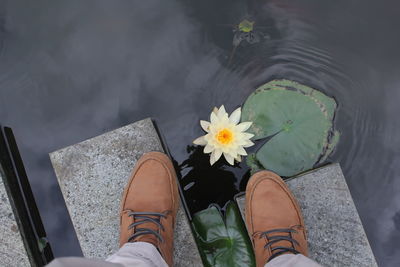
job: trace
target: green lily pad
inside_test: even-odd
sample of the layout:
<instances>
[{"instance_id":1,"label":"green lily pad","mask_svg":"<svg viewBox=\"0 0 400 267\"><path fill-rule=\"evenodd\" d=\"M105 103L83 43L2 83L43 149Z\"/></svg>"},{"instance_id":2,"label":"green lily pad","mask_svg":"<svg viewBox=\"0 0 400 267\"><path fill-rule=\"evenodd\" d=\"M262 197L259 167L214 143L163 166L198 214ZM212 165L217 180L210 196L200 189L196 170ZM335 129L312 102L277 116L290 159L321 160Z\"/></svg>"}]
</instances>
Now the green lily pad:
<instances>
[{"instance_id":1,"label":"green lily pad","mask_svg":"<svg viewBox=\"0 0 400 267\"><path fill-rule=\"evenodd\" d=\"M215 205L208 208L195 214L192 222L196 238L205 267L206 266L255 266L255 260L251 242L249 239L247 231L238 208L234 201L227 204L225 221L220 211Z\"/></svg>"},{"instance_id":2,"label":"green lily pad","mask_svg":"<svg viewBox=\"0 0 400 267\"><path fill-rule=\"evenodd\" d=\"M318 162L322 162L333 150L339 139L339 133L333 131L333 119L337 105L334 99L310 87L288 80L273 80L260 87L248 97L243 107L242 116L242 121L252 121L254 125L248 130L255 134L255 139L260 139L272 136L270 140L257 151L255 158L264 168L272 170L282 176L292 176L310 169Z\"/></svg>"}]
</instances>

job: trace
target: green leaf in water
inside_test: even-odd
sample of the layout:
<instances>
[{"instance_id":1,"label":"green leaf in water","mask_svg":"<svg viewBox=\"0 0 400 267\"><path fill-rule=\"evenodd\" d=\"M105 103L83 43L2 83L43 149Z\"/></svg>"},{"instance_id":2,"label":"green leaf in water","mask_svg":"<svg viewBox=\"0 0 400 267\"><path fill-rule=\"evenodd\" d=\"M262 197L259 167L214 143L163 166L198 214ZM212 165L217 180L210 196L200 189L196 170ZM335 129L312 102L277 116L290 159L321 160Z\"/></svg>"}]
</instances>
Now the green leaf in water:
<instances>
[{"instance_id":1,"label":"green leaf in water","mask_svg":"<svg viewBox=\"0 0 400 267\"><path fill-rule=\"evenodd\" d=\"M246 158L246 163L251 170L251 175L252 175L256 172L262 170L263 168L258 161L256 157L256 154L252 153L253 154L249 154Z\"/></svg>"},{"instance_id":2,"label":"green leaf in water","mask_svg":"<svg viewBox=\"0 0 400 267\"><path fill-rule=\"evenodd\" d=\"M335 100L312 88L289 80L273 80L260 87L248 97L243 107L242 116L242 121L254 121L249 131L255 134L255 139L260 139L272 136L270 140L257 151L256 159L264 168L272 170L282 176L292 176L310 169L318 162L322 163L333 150L339 139L339 134L333 130L333 118L337 106Z\"/></svg>"},{"instance_id":3,"label":"green leaf in water","mask_svg":"<svg viewBox=\"0 0 400 267\"><path fill-rule=\"evenodd\" d=\"M225 221L222 216L220 210L214 206L199 212L194 215L193 220L193 226L197 241L203 260L204 266L224 266L228 267L237 266L255 266L255 260L251 242L249 239L247 231L238 208L234 201L227 204Z\"/></svg>"}]
</instances>

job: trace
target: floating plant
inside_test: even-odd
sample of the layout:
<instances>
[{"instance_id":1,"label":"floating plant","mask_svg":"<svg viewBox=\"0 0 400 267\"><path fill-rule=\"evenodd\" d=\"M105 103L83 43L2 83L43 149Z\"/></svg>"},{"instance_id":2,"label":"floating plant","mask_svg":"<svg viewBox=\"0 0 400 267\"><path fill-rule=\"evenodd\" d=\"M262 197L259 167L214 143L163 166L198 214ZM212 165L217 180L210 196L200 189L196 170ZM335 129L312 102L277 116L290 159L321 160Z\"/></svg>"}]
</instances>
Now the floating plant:
<instances>
[{"instance_id":1,"label":"floating plant","mask_svg":"<svg viewBox=\"0 0 400 267\"><path fill-rule=\"evenodd\" d=\"M250 44L258 43L264 36L264 35L261 31L255 30L254 26L255 22L246 19L242 21L232 30L234 31L233 44L234 46L238 46L242 41L246 41Z\"/></svg>"},{"instance_id":2,"label":"floating plant","mask_svg":"<svg viewBox=\"0 0 400 267\"><path fill-rule=\"evenodd\" d=\"M254 170L261 168L272 170L282 176L292 176L311 169L315 164L323 162L333 150L339 139L339 133L333 129L333 120L337 105L334 99L310 87L288 80L274 80L261 86L250 95L243 106L242 120L254 122L248 131L254 134L254 140L270 138L255 154L247 156L247 164Z\"/></svg>"},{"instance_id":3,"label":"floating plant","mask_svg":"<svg viewBox=\"0 0 400 267\"><path fill-rule=\"evenodd\" d=\"M212 206L195 214L193 218L193 226L200 252L205 266L255 266L255 260L251 242L249 239L248 234L237 205L233 202L228 202L226 209L226 214L224 219L219 208Z\"/></svg>"},{"instance_id":4,"label":"floating plant","mask_svg":"<svg viewBox=\"0 0 400 267\"><path fill-rule=\"evenodd\" d=\"M263 27L256 27L255 25L255 21L247 20L249 19L244 19L238 24L233 27L234 36L233 37L233 47L229 61L230 62L231 62L235 53L237 47L244 41L249 44L252 44L259 43L261 40L269 37L268 35L263 33L259 28L265 28Z\"/></svg>"}]
</instances>

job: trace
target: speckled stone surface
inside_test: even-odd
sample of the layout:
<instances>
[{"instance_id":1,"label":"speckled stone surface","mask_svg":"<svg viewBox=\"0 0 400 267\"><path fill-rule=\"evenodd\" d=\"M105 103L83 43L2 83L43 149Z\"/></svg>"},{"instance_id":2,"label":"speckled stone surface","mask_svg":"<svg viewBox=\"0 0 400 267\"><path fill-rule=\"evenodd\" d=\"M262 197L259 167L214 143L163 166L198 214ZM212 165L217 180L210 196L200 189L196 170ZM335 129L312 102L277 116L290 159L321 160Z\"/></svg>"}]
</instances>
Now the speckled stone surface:
<instances>
[{"instance_id":1,"label":"speckled stone surface","mask_svg":"<svg viewBox=\"0 0 400 267\"><path fill-rule=\"evenodd\" d=\"M4 186L3 179L0 171L0 266L21 267L30 266L29 260L15 219L8 197L6 190Z\"/></svg>"},{"instance_id":2,"label":"speckled stone surface","mask_svg":"<svg viewBox=\"0 0 400 267\"><path fill-rule=\"evenodd\" d=\"M332 164L301 176L290 179L287 183L301 206L305 222L308 232L308 240L310 257L324 266L377 266L376 262L371 249L363 227L351 196L341 169L339 164ZM244 214L245 196L236 199L239 205L243 216Z\"/></svg>"},{"instance_id":3,"label":"speckled stone surface","mask_svg":"<svg viewBox=\"0 0 400 267\"><path fill-rule=\"evenodd\" d=\"M161 143L151 120L145 119L102 135L51 153L50 157L73 223L84 255L89 258L105 258L117 250L119 241L119 206L122 193L132 170L138 159L145 153L151 151L163 151ZM202 266L200 257L186 216L181 208L178 213L175 235L175 247L174 254L175 266Z\"/></svg>"}]
</instances>

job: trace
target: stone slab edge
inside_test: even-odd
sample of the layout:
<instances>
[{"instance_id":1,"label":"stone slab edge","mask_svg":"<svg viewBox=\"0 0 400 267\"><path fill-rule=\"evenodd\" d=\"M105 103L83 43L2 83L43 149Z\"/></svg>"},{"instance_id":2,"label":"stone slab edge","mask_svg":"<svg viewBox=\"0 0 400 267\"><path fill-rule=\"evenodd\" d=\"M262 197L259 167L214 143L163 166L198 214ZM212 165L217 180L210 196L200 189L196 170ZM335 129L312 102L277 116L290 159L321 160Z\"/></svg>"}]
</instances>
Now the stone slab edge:
<instances>
[{"instance_id":1,"label":"stone slab edge","mask_svg":"<svg viewBox=\"0 0 400 267\"><path fill-rule=\"evenodd\" d=\"M349 190L341 169L339 164L332 164L285 181L300 204L306 225L308 235L309 251L310 257L324 266L377 266L377 264ZM245 195L235 198L244 219L245 213Z\"/></svg>"},{"instance_id":2,"label":"stone slab edge","mask_svg":"<svg viewBox=\"0 0 400 267\"><path fill-rule=\"evenodd\" d=\"M135 164L142 154L151 151L163 151L162 144L151 119L148 118L104 134L71 146L49 153L61 189L77 234L83 253L86 257L103 259L118 250L119 234L119 202L124 187ZM190 224L181 205L177 217L174 254L175 266L203 266L197 246L192 233Z\"/></svg>"}]
</instances>

